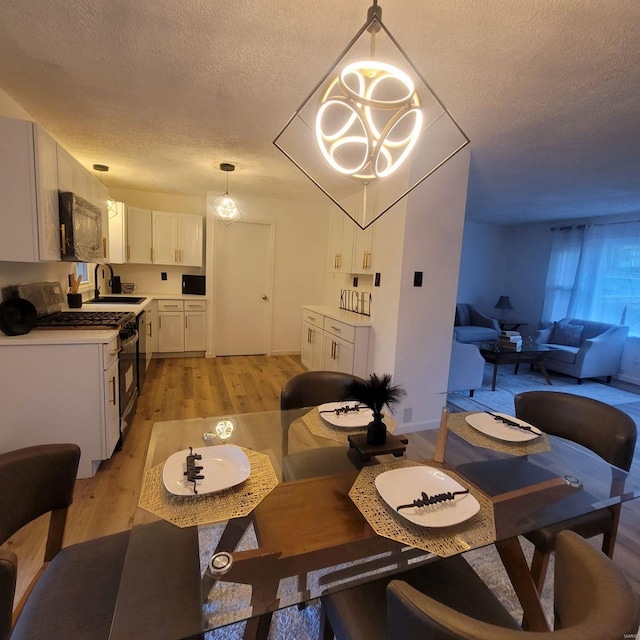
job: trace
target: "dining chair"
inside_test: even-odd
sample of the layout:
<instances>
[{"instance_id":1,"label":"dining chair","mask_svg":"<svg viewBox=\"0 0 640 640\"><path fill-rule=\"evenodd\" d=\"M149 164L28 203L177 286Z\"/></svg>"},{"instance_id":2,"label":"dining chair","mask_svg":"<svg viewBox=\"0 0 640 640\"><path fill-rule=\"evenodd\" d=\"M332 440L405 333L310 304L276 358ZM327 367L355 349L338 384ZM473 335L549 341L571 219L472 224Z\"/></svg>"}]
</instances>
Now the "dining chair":
<instances>
[{"instance_id":1,"label":"dining chair","mask_svg":"<svg viewBox=\"0 0 640 640\"><path fill-rule=\"evenodd\" d=\"M609 463L626 471L630 469L633 459L637 435L636 424L630 416L614 407L590 398L562 392L540 391L518 393L514 399L516 417L540 428L543 432L569 440L589 449ZM603 534L602 550L609 558L613 556L620 511L619 504L560 522L531 532L525 536L535 547L531 567L531 572L537 589L541 594L550 556L554 549L556 537L561 530L570 529L587 538Z\"/></svg>"},{"instance_id":2,"label":"dining chair","mask_svg":"<svg viewBox=\"0 0 640 640\"><path fill-rule=\"evenodd\" d=\"M50 514L43 565L14 611L14 601L17 579L17 555L8 549L0 549L0 640L93 640L108 639L129 538L129 531L62 548L67 512L72 500L80 453L80 448L72 444L51 444L30 447L0 454L0 545L4 543L22 527L46 513Z\"/></svg>"},{"instance_id":3,"label":"dining chair","mask_svg":"<svg viewBox=\"0 0 640 640\"><path fill-rule=\"evenodd\" d=\"M526 640L529 633L538 640L558 638L564 640L606 640L637 636L640 614L634 592L622 573L608 557L574 532L564 531L557 536L554 596L555 630L546 632L528 632L522 629L501 603L460 555L444 559L405 573L326 596L321 598L325 639L335 633L336 640L405 640L409 638L427 638L435 640Z\"/></svg>"},{"instance_id":4,"label":"dining chair","mask_svg":"<svg viewBox=\"0 0 640 640\"><path fill-rule=\"evenodd\" d=\"M290 453L288 449L288 433L291 424L304 413L303 409L329 402L336 402L350 399L347 390L349 383L355 380L364 381L356 375L332 371L309 371L294 376L285 382L281 390L280 403L282 413L283 445L283 474L285 480L297 480L354 470L354 465L348 456L344 447L322 447Z\"/></svg>"}]
</instances>

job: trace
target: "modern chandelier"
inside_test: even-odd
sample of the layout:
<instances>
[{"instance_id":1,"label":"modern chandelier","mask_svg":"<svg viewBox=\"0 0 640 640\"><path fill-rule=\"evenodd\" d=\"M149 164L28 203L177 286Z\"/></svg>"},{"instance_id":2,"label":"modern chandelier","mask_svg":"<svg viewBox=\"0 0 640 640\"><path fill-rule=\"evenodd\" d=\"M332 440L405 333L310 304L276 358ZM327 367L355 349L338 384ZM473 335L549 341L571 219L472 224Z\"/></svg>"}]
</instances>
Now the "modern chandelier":
<instances>
[{"instance_id":1,"label":"modern chandelier","mask_svg":"<svg viewBox=\"0 0 640 640\"><path fill-rule=\"evenodd\" d=\"M382 22L382 10L374 0L365 23L276 137L274 143L306 176L363 229L392 207L449 159L470 142L467 137L422 77L414 65Z\"/></svg>"},{"instance_id":2,"label":"modern chandelier","mask_svg":"<svg viewBox=\"0 0 640 640\"><path fill-rule=\"evenodd\" d=\"M227 173L227 179L226 190L224 194L213 201L211 204L220 220L227 226L240 219L242 214L229 194L229 172L235 171L235 165L228 163L220 163L220 169Z\"/></svg>"}]
</instances>

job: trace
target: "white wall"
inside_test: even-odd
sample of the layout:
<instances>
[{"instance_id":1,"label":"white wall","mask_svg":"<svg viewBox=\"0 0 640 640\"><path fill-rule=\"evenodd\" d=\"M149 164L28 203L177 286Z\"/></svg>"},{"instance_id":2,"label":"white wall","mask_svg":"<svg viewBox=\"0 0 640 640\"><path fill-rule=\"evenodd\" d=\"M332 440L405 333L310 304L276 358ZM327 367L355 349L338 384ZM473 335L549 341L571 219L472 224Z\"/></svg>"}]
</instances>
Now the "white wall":
<instances>
[{"instance_id":1,"label":"white wall","mask_svg":"<svg viewBox=\"0 0 640 640\"><path fill-rule=\"evenodd\" d=\"M234 192L233 197L239 209L247 219L275 221L275 251L272 332L272 354L301 353L302 305L307 304L320 304L324 298L329 222L329 206L303 202L247 196ZM214 292L215 287L214 262L213 255L215 224L207 224L207 281L211 280ZM207 221L212 220L214 213L209 203L221 194L208 191L207 198ZM207 355L215 353L214 342L215 328L211 319L209 335L210 340Z\"/></svg>"},{"instance_id":2,"label":"white wall","mask_svg":"<svg viewBox=\"0 0 640 640\"><path fill-rule=\"evenodd\" d=\"M405 423L404 430L438 426L442 409L445 405L452 335L452 329L460 262L470 156L470 148L465 148L441 167L408 198L403 254L394 379L408 391L398 417ZM423 272L423 283L421 287L414 286L414 274L417 270Z\"/></svg>"}]
</instances>

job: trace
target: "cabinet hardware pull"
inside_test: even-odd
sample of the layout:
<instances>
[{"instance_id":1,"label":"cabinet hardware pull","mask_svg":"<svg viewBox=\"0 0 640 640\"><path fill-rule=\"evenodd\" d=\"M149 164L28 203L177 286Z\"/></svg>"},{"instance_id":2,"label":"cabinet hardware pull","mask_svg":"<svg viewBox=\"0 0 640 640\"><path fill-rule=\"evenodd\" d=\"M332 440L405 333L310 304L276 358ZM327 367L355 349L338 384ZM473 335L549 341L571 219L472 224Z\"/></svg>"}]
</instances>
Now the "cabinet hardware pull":
<instances>
[{"instance_id":1,"label":"cabinet hardware pull","mask_svg":"<svg viewBox=\"0 0 640 640\"><path fill-rule=\"evenodd\" d=\"M106 260L107 256L107 241L106 237L103 237L102 239L103 251L103 256Z\"/></svg>"},{"instance_id":2,"label":"cabinet hardware pull","mask_svg":"<svg viewBox=\"0 0 640 640\"><path fill-rule=\"evenodd\" d=\"M341 330L340 328L333 325L331 325L330 328L338 332L342 331Z\"/></svg>"},{"instance_id":3,"label":"cabinet hardware pull","mask_svg":"<svg viewBox=\"0 0 640 640\"><path fill-rule=\"evenodd\" d=\"M185 329L188 329L188 315L185 314Z\"/></svg>"},{"instance_id":4,"label":"cabinet hardware pull","mask_svg":"<svg viewBox=\"0 0 640 640\"><path fill-rule=\"evenodd\" d=\"M112 379L112 386L113 384L112 391L112 402L115 407L116 403L116 385L115 376L113 376Z\"/></svg>"},{"instance_id":5,"label":"cabinet hardware pull","mask_svg":"<svg viewBox=\"0 0 640 640\"><path fill-rule=\"evenodd\" d=\"M152 321L149 321L148 326L148 336L151 337L152 337Z\"/></svg>"},{"instance_id":6,"label":"cabinet hardware pull","mask_svg":"<svg viewBox=\"0 0 640 640\"><path fill-rule=\"evenodd\" d=\"M153 261L153 249L151 246L150 251L150 259L152 263Z\"/></svg>"},{"instance_id":7,"label":"cabinet hardware pull","mask_svg":"<svg viewBox=\"0 0 640 640\"><path fill-rule=\"evenodd\" d=\"M60 228L61 236L61 254L63 255L65 254L66 240L66 226L65 224L61 224Z\"/></svg>"},{"instance_id":8,"label":"cabinet hardware pull","mask_svg":"<svg viewBox=\"0 0 640 640\"><path fill-rule=\"evenodd\" d=\"M159 329L161 329L161 325L162 317L160 314L159 319Z\"/></svg>"}]
</instances>

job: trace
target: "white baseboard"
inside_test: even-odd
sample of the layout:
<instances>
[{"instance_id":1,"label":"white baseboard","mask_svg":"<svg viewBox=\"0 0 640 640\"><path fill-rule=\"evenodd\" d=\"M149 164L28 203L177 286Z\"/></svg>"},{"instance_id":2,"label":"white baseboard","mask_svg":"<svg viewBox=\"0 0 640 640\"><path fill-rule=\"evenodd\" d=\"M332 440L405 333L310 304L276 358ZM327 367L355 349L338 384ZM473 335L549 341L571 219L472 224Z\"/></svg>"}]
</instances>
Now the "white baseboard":
<instances>
[{"instance_id":1,"label":"white baseboard","mask_svg":"<svg viewBox=\"0 0 640 640\"><path fill-rule=\"evenodd\" d=\"M640 378L636 377L632 375L621 374L615 377L617 378L615 379L625 382L640 386Z\"/></svg>"}]
</instances>

